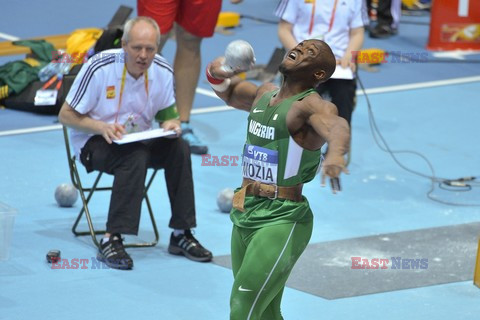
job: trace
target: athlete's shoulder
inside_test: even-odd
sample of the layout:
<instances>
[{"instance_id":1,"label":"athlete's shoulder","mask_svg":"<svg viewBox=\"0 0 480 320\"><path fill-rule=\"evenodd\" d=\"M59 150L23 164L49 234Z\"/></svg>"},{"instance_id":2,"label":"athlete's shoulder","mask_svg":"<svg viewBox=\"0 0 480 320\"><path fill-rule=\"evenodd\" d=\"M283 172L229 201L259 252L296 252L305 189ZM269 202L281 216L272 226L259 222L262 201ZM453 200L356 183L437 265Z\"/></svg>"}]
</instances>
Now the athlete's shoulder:
<instances>
[{"instance_id":1,"label":"athlete's shoulder","mask_svg":"<svg viewBox=\"0 0 480 320\"><path fill-rule=\"evenodd\" d=\"M316 92L312 92L312 93L308 95L301 100L296 102L295 106L311 114L316 113L330 113L337 114L338 112L336 106L331 102L324 99Z\"/></svg>"},{"instance_id":2,"label":"athlete's shoulder","mask_svg":"<svg viewBox=\"0 0 480 320\"><path fill-rule=\"evenodd\" d=\"M255 94L255 98L252 104L252 105L256 105L262 98L265 94L278 90L278 87L271 83L267 83L260 85L257 89Z\"/></svg>"},{"instance_id":3,"label":"athlete's shoulder","mask_svg":"<svg viewBox=\"0 0 480 320\"><path fill-rule=\"evenodd\" d=\"M280 89L275 84L271 83L265 83L261 85L260 85L257 90L257 97L260 97L264 95L265 93L274 91Z\"/></svg>"}]
</instances>

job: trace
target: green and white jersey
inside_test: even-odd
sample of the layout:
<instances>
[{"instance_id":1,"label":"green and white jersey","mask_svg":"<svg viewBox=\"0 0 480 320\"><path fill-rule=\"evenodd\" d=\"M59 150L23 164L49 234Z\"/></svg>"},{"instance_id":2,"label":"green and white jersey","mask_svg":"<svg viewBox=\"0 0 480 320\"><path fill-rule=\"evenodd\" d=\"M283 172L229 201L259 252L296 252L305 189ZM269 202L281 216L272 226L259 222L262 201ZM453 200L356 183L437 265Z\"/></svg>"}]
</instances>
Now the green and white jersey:
<instances>
[{"instance_id":1,"label":"green and white jersey","mask_svg":"<svg viewBox=\"0 0 480 320\"><path fill-rule=\"evenodd\" d=\"M286 116L293 103L315 92L311 89L281 101L278 105L269 106L271 99L279 90L265 93L251 110L248 118L247 139L244 148L242 160L242 169L243 177L269 184L275 184L279 186L291 186L311 181L315 176L319 167L321 154L320 150L313 151L307 150L298 145L290 135L286 123ZM302 203L281 199L272 200L248 195L245 199L245 213L234 209L231 213L231 219L237 226L252 228L277 223L308 220L312 218L311 212L306 197Z\"/></svg>"},{"instance_id":2,"label":"green and white jersey","mask_svg":"<svg viewBox=\"0 0 480 320\"><path fill-rule=\"evenodd\" d=\"M248 119L247 138L243 155L243 177L281 186L290 186L311 181L317 173L321 154L320 150L314 151L306 150L299 146L290 135L286 123L286 116L294 102L302 99L315 91L311 89L286 99L274 106L269 106L270 99L279 91L269 92L263 95L257 104L251 111Z\"/></svg>"}]
</instances>

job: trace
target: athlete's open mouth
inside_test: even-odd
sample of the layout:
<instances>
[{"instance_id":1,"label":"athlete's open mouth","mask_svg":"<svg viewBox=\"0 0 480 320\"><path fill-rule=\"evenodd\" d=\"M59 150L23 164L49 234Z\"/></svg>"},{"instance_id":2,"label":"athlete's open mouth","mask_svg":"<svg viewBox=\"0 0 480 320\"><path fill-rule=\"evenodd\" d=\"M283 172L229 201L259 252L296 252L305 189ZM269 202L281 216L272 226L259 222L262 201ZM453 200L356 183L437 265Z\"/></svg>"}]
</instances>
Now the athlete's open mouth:
<instances>
[{"instance_id":1,"label":"athlete's open mouth","mask_svg":"<svg viewBox=\"0 0 480 320\"><path fill-rule=\"evenodd\" d=\"M288 58L293 59L291 60L295 60L297 56L297 52L293 51L292 51L288 54Z\"/></svg>"}]
</instances>

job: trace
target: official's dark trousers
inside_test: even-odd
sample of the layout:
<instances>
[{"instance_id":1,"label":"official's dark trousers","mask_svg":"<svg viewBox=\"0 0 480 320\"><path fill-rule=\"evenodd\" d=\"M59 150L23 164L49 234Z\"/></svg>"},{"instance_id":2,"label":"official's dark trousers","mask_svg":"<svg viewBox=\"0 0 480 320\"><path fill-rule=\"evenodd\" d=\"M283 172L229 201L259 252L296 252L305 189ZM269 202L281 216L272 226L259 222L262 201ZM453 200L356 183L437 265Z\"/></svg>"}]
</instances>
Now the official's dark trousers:
<instances>
[{"instance_id":1,"label":"official's dark trousers","mask_svg":"<svg viewBox=\"0 0 480 320\"><path fill-rule=\"evenodd\" d=\"M350 126L353 109L354 109L356 92L356 80L338 79L330 79L325 82L320 84L315 90L322 96L327 93L331 98L331 102L335 104L338 110L339 116L345 119Z\"/></svg>"},{"instance_id":2,"label":"official's dark trousers","mask_svg":"<svg viewBox=\"0 0 480 320\"><path fill-rule=\"evenodd\" d=\"M176 229L188 229L196 227L196 223L190 150L188 144L181 138L170 139L166 138L153 139L142 142L127 143L122 145L114 143L108 144L102 136L92 136L81 151L80 159L89 173L94 170L101 171L114 176L113 186L106 229L107 233L138 234L140 216L146 177L148 168L164 169L167 188L172 212L169 227Z\"/></svg>"},{"instance_id":3,"label":"official's dark trousers","mask_svg":"<svg viewBox=\"0 0 480 320\"><path fill-rule=\"evenodd\" d=\"M394 21L392 13L392 1L390 0L382 0L378 2L377 15L377 23L380 25L385 25L391 27Z\"/></svg>"},{"instance_id":4,"label":"official's dark trousers","mask_svg":"<svg viewBox=\"0 0 480 320\"><path fill-rule=\"evenodd\" d=\"M401 15L401 3L397 3L402 0L379 0L377 6L376 10L377 24L383 26L395 27L396 29L398 26L398 21ZM369 12L372 8L372 0L367 0L367 8Z\"/></svg>"}]
</instances>

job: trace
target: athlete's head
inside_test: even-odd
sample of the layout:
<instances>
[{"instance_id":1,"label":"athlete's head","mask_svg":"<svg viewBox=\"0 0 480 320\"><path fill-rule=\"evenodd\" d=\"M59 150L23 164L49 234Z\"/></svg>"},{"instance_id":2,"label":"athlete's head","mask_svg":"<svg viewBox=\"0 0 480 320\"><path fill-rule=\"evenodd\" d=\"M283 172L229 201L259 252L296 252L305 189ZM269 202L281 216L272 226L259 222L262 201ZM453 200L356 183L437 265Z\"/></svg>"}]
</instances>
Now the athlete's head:
<instances>
[{"instance_id":1,"label":"athlete's head","mask_svg":"<svg viewBox=\"0 0 480 320\"><path fill-rule=\"evenodd\" d=\"M126 64L128 72L135 77L141 76L150 66L157 52L160 42L160 30L156 22L150 18L141 16L130 20L125 24L124 31L122 38L122 47L125 51L126 55Z\"/></svg>"},{"instance_id":2,"label":"athlete's head","mask_svg":"<svg viewBox=\"0 0 480 320\"><path fill-rule=\"evenodd\" d=\"M311 83L311 87L315 87L320 83L329 79L335 70L336 64L336 59L330 47L323 41L316 39L309 40L306 40L300 43L294 48L287 53L279 68L280 72L287 78L291 78L296 81L306 82Z\"/></svg>"}]
</instances>

